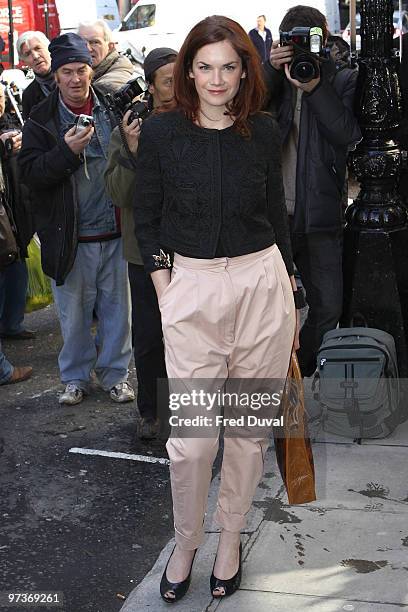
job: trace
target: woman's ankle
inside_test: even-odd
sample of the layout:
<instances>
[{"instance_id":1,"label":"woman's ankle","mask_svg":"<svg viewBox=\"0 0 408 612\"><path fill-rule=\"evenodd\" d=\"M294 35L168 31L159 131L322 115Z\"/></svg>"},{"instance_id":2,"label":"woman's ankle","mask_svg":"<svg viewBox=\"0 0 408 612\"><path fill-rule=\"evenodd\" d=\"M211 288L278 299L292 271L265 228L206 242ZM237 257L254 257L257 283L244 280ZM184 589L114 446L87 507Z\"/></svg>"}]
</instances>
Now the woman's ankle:
<instances>
[{"instance_id":1,"label":"woman's ankle","mask_svg":"<svg viewBox=\"0 0 408 612\"><path fill-rule=\"evenodd\" d=\"M235 543L239 544L240 540L241 533L239 532L234 531L234 532L224 529L222 529L220 533L219 540L219 545L220 543L227 544L235 544Z\"/></svg>"},{"instance_id":2,"label":"woman's ankle","mask_svg":"<svg viewBox=\"0 0 408 612\"><path fill-rule=\"evenodd\" d=\"M229 579L235 574L237 563L237 559L239 559L240 532L229 532L226 530L221 530L214 567L214 574L221 579Z\"/></svg>"},{"instance_id":3,"label":"woman's ankle","mask_svg":"<svg viewBox=\"0 0 408 612\"><path fill-rule=\"evenodd\" d=\"M189 550L183 549L176 545L175 549L172 554L168 564L167 571L167 578L172 582L178 582L183 580L188 576L188 571L191 566L192 559L194 558L195 550Z\"/></svg>"}]
</instances>

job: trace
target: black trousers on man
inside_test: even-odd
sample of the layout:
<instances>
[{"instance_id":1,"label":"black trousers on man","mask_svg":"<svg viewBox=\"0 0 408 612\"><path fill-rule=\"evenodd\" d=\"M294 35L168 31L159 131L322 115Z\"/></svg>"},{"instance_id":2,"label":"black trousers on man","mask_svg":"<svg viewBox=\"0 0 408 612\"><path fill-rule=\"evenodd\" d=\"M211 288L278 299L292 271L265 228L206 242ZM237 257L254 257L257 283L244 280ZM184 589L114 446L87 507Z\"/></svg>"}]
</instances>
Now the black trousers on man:
<instances>
[{"instance_id":1,"label":"black trousers on man","mask_svg":"<svg viewBox=\"0 0 408 612\"><path fill-rule=\"evenodd\" d=\"M307 234L296 234L291 232L292 249L294 261L306 293L306 298L309 308L307 318L300 332L300 348L297 353L299 363L303 376L310 376L315 372L317 353L322 341L323 335L328 331L336 328L342 312L343 290L342 261L342 230L327 232L319 232Z\"/></svg>"},{"instance_id":2,"label":"black trousers on man","mask_svg":"<svg viewBox=\"0 0 408 612\"><path fill-rule=\"evenodd\" d=\"M143 266L129 263L129 278L131 290L132 310L132 334L135 364L137 373L138 387L138 394L137 398L138 408L141 416L148 419L156 419L158 415L158 380L167 378L165 363L161 317L156 294L150 275L146 274Z\"/></svg>"}]
</instances>

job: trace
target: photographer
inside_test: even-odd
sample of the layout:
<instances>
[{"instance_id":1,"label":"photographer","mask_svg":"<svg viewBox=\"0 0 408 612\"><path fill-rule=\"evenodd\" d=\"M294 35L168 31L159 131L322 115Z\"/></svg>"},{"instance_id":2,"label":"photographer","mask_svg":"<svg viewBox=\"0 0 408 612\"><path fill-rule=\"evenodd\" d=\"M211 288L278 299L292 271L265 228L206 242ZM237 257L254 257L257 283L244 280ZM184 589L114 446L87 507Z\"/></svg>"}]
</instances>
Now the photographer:
<instances>
[{"instance_id":1,"label":"photographer","mask_svg":"<svg viewBox=\"0 0 408 612\"><path fill-rule=\"evenodd\" d=\"M308 315L300 334L299 363L304 376L311 376L316 369L316 354L325 332L336 327L342 311L343 290L342 281L342 233L343 225L342 202L348 150L359 142L361 134L353 112L353 104L357 73L348 68L337 69L333 59L309 56L316 66L316 74L306 82L301 82L289 74L297 50L292 43L281 46L275 41L272 46L269 62L264 63L265 76L269 97L268 109L276 116L281 130L283 175L286 201L290 222L293 257L304 287L309 308ZM323 34L323 46L327 43L328 29L325 16L316 9L306 6L297 6L287 11L279 30L288 33L295 27L320 28Z\"/></svg>"},{"instance_id":2,"label":"photographer","mask_svg":"<svg viewBox=\"0 0 408 612\"><path fill-rule=\"evenodd\" d=\"M35 338L34 332L24 327L24 319L28 280L28 275L25 260L27 256L27 247L33 234L33 230L28 193L19 180L17 161L17 155L21 147L21 126L15 114L6 111L6 92L1 84L0 87L0 196L13 221L20 258L0 272L0 337L16 340L26 340Z\"/></svg>"},{"instance_id":3,"label":"photographer","mask_svg":"<svg viewBox=\"0 0 408 612\"><path fill-rule=\"evenodd\" d=\"M142 418L138 430L140 439L152 439L158 434L157 409L157 379L166 378L166 374L162 336L161 318L156 295L150 276L145 273L142 260L134 232L133 207L134 195L137 191L134 169L134 161L132 157L136 155L140 130L140 122L137 118L128 124L130 110L123 117L122 127L125 143L122 139L119 128L115 128L111 138L108 163L105 174L106 188L115 204L122 209L124 256L128 262L132 301L132 331L134 355L138 381L138 408ZM173 73L177 52L168 48L156 48L148 54L144 64L145 78L148 84L148 93L147 106L151 110L170 102L173 96Z\"/></svg>"},{"instance_id":4,"label":"photographer","mask_svg":"<svg viewBox=\"0 0 408 612\"><path fill-rule=\"evenodd\" d=\"M43 271L53 279L52 287L64 341L59 357L61 380L67 386L59 399L60 404L79 404L88 391L93 369L102 387L114 402L125 402L134 400L134 392L128 381L128 368L131 355L130 320L130 295L126 263L123 259L119 211L114 206L105 189L103 178L111 132L117 123L91 85L92 71L92 59L85 41L75 33L66 33L54 39L50 44L51 64L58 88L33 109L23 129L23 143L19 157L22 179L34 192L36 228L41 242ZM98 319L97 338L93 337L91 329L94 309Z\"/></svg>"}]
</instances>

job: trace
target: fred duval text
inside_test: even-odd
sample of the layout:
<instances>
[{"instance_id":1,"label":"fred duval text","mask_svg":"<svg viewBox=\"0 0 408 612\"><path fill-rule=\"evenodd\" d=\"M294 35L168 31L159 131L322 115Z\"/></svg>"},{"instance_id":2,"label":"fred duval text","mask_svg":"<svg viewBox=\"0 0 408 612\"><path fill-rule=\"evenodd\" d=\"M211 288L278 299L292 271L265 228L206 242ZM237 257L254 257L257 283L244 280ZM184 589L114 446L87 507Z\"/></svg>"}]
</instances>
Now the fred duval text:
<instances>
[{"instance_id":1,"label":"fred duval text","mask_svg":"<svg viewBox=\"0 0 408 612\"><path fill-rule=\"evenodd\" d=\"M177 415L172 415L169 419L169 424L173 427L211 427L215 426L234 427L284 427L283 415L279 418L260 418L254 415L243 415L237 418L228 418L218 414L216 417L198 415L191 418L180 417Z\"/></svg>"}]
</instances>

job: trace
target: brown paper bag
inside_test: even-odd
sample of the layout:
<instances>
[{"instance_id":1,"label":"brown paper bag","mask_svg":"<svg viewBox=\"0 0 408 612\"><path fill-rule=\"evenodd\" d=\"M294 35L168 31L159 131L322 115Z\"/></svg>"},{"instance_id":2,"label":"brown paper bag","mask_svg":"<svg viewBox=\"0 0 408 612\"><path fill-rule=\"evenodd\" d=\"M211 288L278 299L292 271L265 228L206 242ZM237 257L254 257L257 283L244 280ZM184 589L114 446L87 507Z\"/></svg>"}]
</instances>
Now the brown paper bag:
<instances>
[{"instance_id":1,"label":"brown paper bag","mask_svg":"<svg viewBox=\"0 0 408 612\"><path fill-rule=\"evenodd\" d=\"M283 415L283 428L274 428L275 448L277 461L287 493L289 504L298 504L310 502L316 500L315 485L314 462L305 413L303 383L299 366L295 352L293 351L280 407L279 416Z\"/></svg>"}]
</instances>

